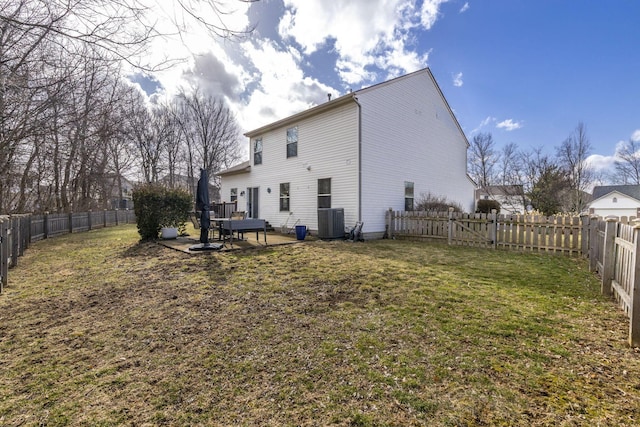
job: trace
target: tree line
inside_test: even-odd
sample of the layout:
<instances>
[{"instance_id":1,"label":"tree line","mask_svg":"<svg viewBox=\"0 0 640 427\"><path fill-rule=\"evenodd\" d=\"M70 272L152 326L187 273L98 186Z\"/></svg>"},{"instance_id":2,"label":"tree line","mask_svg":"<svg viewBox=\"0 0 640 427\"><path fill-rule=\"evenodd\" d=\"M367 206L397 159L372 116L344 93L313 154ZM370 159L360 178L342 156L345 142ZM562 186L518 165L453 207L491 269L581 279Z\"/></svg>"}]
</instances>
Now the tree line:
<instances>
[{"instance_id":1,"label":"tree line","mask_svg":"<svg viewBox=\"0 0 640 427\"><path fill-rule=\"evenodd\" d=\"M233 114L221 99L195 88L180 91L173 99L152 104L123 74L122 64L134 65L139 72L168 64L142 64L136 59L154 37L164 36L147 16L148 3L136 0L9 0L0 5L0 213L43 212L68 212L110 208L111 196L125 197L124 176L145 182L166 181L168 186L178 185L178 179L195 181L202 166L211 175L237 161L239 154L239 129ZM214 36L229 37L240 35L251 30L234 31L219 23L199 20ZM219 1L176 2L185 12L193 14L207 4L221 15Z\"/></svg>"},{"instance_id":2,"label":"tree line","mask_svg":"<svg viewBox=\"0 0 640 427\"><path fill-rule=\"evenodd\" d=\"M594 185L607 181L616 184L640 184L640 147L638 141L631 140L627 143L620 145L617 150L614 171L607 176L597 173L588 160L592 150L585 123L580 122L569 136L556 146L554 155L544 153L541 147L528 150L519 150L514 142L497 149L491 133L480 133L474 136L470 144L468 159L469 174L479 187L490 193L494 191L507 196L517 204L550 215L561 213L579 213L584 211L590 201L590 191Z\"/></svg>"}]
</instances>

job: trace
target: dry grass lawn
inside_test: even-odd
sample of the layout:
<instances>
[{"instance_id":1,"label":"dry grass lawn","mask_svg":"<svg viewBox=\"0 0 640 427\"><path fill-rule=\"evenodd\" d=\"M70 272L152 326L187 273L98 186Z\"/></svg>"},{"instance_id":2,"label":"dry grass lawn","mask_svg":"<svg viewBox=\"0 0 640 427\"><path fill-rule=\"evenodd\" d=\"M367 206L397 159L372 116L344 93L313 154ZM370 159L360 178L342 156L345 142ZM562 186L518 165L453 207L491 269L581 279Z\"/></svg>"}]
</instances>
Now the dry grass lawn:
<instances>
[{"instance_id":1,"label":"dry grass lawn","mask_svg":"<svg viewBox=\"0 0 640 427\"><path fill-rule=\"evenodd\" d=\"M588 271L584 260L401 241L341 242L313 242L239 252L189 255L151 243L139 243L134 225L54 238L34 244L10 273L10 284L0 296L0 426L326 426L484 426L603 426L640 424L640 351L627 347L628 321L612 302L600 297L598 281Z\"/></svg>"}]
</instances>

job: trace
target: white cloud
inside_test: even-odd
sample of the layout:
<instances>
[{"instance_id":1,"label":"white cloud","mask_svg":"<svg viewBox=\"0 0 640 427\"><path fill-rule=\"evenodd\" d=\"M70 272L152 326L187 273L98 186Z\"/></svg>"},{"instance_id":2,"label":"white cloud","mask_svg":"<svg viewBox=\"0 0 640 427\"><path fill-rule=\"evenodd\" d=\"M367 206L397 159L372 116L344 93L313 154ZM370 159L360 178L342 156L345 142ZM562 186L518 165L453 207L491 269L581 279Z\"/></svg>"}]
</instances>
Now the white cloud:
<instances>
[{"instance_id":1,"label":"white cloud","mask_svg":"<svg viewBox=\"0 0 640 427\"><path fill-rule=\"evenodd\" d=\"M239 117L244 125L244 130L248 131L304 110L325 101L328 93L336 93L335 89L320 83L315 78L305 77L299 63L299 53L293 49L286 51L279 50L276 44L270 41L264 41L256 45L247 41L243 45L243 49L246 55L251 58L253 64L258 71L252 74L252 82L257 87L250 95L247 105L243 105Z\"/></svg>"},{"instance_id":2,"label":"white cloud","mask_svg":"<svg viewBox=\"0 0 640 427\"><path fill-rule=\"evenodd\" d=\"M427 30L431 28L440 16L439 7L448 0L425 0L417 11L416 0L284 0L286 11L279 24L280 35L286 40L290 39L300 44L304 53L308 55L315 52L326 44L332 42L339 59L337 66L340 76L346 83L351 84L371 81L378 77L372 71L363 71L368 67L399 68L401 73L414 71L425 66L429 53L419 54L409 48L414 41L409 32L414 29Z\"/></svg>"},{"instance_id":3,"label":"white cloud","mask_svg":"<svg viewBox=\"0 0 640 427\"><path fill-rule=\"evenodd\" d=\"M508 119L496 124L496 128L503 129L507 131L511 131L522 128L522 122L515 122L511 119Z\"/></svg>"},{"instance_id":4,"label":"white cloud","mask_svg":"<svg viewBox=\"0 0 640 427\"><path fill-rule=\"evenodd\" d=\"M491 123L496 121L497 120L493 117L489 116L480 122L481 123L468 134L472 135L475 134L479 132Z\"/></svg>"},{"instance_id":5,"label":"white cloud","mask_svg":"<svg viewBox=\"0 0 640 427\"><path fill-rule=\"evenodd\" d=\"M594 154L587 157L586 162L594 169L597 174L602 172L606 173L609 172L613 169L616 158L615 156L607 156L596 154Z\"/></svg>"},{"instance_id":6,"label":"white cloud","mask_svg":"<svg viewBox=\"0 0 640 427\"><path fill-rule=\"evenodd\" d=\"M465 3L460 10L459 13L463 13L467 11L470 7L470 6L468 2L465 2Z\"/></svg>"},{"instance_id":7,"label":"white cloud","mask_svg":"<svg viewBox=\"0 0 640 427\"><path fill-rule=\"evenodd\" d=\"M264 38L258 30L246 41L237 43L213 37L182 13L175 12L171 3L164 0L140 0L157 5L161 28L176 30L176 22L184 29L179 36L156 39L147 53L158 59L166 56L183 60L178 65L152 74L163 84L163 90L156 98L171 97L181 87L193 87L197 85L203 90L224 98L236 116L243 133L326 101L328 92L338 97L350 88L356 89L426 67L431 51L416 49L419 32L427 31L442 18L441 7L448 0L282 0L284 7L280 13L261 15L260 25L270 29L271 39ZM249 7L276 8L276 2L245 3L222 1L221 5L238 5L235 13L223 17L232 29L248 26ZM335 61L318 67L328 69L324 74L309 74L311 55L316 59ZM205 8L208 2L189 2ZM458 73L455 80L462 85L462 73ZM341 86L338 90L329 84Z\"/></svg>"},{"instance_id":8,"label":"white cloud","mask_svg":"<svg viewBox=\"0 0 640 427\"><path fill-rule=\"evenodd\" d=\"M463 86L463 78L462 80L463 74L464 73L460 72L456 74L455 74L453 78L453 84L455 87L459 87Z\"/></svg>"},{"instance_id":9,"label":"white cloud","mask_svg":"<svg viewBox=\"0 0 640 427\"><path fill-rule=\"evenodd\" d=\"M638 129L633 132L631 136L631 140L635 141L640 142L640 129Z\"/></svg>"},{"instance_id":10,"label":"white cloud","mask_svg":"<svg viewBox=\"0 0 640 427\"><path fill-rule=\"evenodd\" d=\"M424 28L428 30L434 25L440 14L439 9L440 5L447 2L447 0L425 0L423 3L421 13L421 21Z\"/></svg>"}]
</instances>

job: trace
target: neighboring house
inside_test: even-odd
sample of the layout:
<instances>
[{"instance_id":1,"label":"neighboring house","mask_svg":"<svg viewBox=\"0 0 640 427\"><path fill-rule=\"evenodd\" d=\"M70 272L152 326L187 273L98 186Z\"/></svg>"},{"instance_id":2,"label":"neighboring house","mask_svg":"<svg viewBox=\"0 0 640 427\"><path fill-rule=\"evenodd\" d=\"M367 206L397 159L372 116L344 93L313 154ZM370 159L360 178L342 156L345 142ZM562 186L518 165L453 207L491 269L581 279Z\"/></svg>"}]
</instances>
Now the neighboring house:
<instances>
[{"instance_id":1,"label":"neighboring house","mask_svg":"<svg viewBox=\"0 0 640 427\"><path fill-rule=\"evenodd\" d=\"M192 177L178 174L170 175L166 175L158 181L159 183L168 188L179 189L185 190L192 194L195 194L199 177L199 170L198 172L198 176ZM219 186L209 183L209 196L211 202L216 202L220 200Z\"/></svg>"},{"instance_id":2,"label":"neighboring house","mask_svg":"<svg viewBox=\"0 0 640 427\"><path fill-rule=\"evenodd\" d=\"M603 217L614 215L620 217L624 216L629 217L640 217L640 185L615 185L613 186L598 186L594 187L591 203L589 205L589 213Z\"/></svg>"},{"instance_id":3,"label":"neighboring house","mask_svg":"<svg viewBox=\"0 0 640 427\"><path fill-rule=\"evenodd\" d=\"M312 231L318 231L318 208L344 208L344 227L353 227L358 220L364 222L363 233L368 238L382 237L385 231L385 214L388 209L411 210L415 199L426 193L444 197L470 211L474 209L474 185L466 170L468 141L429 69L428 68L353 92L294 115L246 133L250 140L250 160L220 173L222 201L238 200L239 207L245 207L249 217L266 219L275 227L297 224L305 225Z\"/></svg>"},{"instance_id":4,"label":"neighboring house","mask_svg":"<svg viewBox=\"0 0 640 427\"><path fill-rule=\"evenodd\" d=\"M113 173L104 178L108 194L109 202L108 200L109 209L133 209L132 191L135 185L134 182L122 176L119 177ZM122 186L122 193L121 195L119 186Z\"/></svg>"},{"instance_id":5,"label":"neighboring house","mask_svg":"<svg viewBox=\"0 0 640 427\"><path fill-rule=\"evenodd\" d=\"M521 214L526 213L524 190L522 185L495 185L476 189L475 193L476 209L479 200L494 200L500 204L500 213L507 214Z\"/></svg>"}]
</instances>

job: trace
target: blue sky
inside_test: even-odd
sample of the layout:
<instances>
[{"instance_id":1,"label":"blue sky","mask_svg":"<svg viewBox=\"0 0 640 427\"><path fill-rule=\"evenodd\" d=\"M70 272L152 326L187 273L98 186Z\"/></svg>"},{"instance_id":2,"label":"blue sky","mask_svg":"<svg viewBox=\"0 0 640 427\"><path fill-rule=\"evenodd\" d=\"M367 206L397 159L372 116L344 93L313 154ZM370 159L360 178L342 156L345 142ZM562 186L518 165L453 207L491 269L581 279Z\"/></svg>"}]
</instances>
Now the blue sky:
<instances>
[{"instance_id":1,"label":"blue sky","mask_svg":"<svg viewBox=\"0 0 640 427\"><path fill-rule=\"evenodd\" d=\"M231 26L257 25L250 39L239 42L221 41L193 31L179 39L156 46L156 53L178 53L188 60L153 76L160 84L159 95L170 95L179 86L198 86L226 100L236 115L244 132L326 101L327 92L336 96L426 67L430 68L469 139L479 132L491 132L498 147L514 142L523 150L540 147L550 153L574 131L579 122L584 123L593 148L592 164L605 172L611 166L619 143L640 137L640 1L632 0L337 0L262 0L255 4L229 3L232 13L224 17Z\"/></svg>"}]
</instances>

